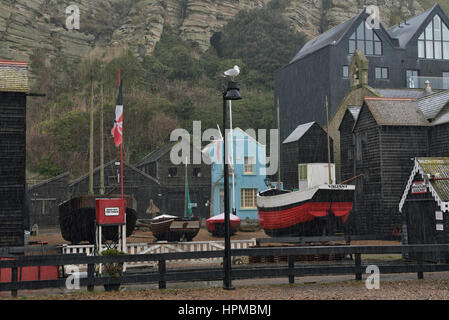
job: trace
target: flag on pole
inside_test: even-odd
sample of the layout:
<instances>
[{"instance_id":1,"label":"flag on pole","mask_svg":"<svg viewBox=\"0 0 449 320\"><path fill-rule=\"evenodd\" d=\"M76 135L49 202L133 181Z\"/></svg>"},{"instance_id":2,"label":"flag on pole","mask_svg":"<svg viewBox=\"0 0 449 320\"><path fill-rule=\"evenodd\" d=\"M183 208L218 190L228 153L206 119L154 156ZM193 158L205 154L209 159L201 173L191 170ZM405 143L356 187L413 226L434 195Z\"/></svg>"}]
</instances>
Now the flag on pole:
<instances>
[{"instance_id":1,"label":"flag on pole","mask_svg":"<svg viewBox=\"0 0 449 320\"><path fill-rule=\"evenodd\" d=\"M111 131L112 134L114 138L115 146L117 147L121 145L122 144L123 136L123 105L122 86L122 82L120 78L119 83L119 91L116 106L114 125Z\"/></svg>"}]
</instances>

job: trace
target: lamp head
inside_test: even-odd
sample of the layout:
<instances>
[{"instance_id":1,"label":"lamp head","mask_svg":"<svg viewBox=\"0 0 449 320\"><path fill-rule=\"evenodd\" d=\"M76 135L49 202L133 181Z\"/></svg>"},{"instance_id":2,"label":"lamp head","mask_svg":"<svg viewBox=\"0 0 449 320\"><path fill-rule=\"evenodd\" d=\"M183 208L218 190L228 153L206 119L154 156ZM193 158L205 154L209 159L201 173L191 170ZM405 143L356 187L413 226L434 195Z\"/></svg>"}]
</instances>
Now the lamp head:
<instances>
[{"instance_id":1,"label":"lamp head","mask_svg":"<svg viewBox=\"0 0 449 320\"><path fill-rule=\"evenodd\" d=\"M236 82L230 81L232 82L228 82L228 85L226 90L223 95L224 99L227 100L241 100L242 98L239 91L238 85Z\"/></svg>"}]
</instances>

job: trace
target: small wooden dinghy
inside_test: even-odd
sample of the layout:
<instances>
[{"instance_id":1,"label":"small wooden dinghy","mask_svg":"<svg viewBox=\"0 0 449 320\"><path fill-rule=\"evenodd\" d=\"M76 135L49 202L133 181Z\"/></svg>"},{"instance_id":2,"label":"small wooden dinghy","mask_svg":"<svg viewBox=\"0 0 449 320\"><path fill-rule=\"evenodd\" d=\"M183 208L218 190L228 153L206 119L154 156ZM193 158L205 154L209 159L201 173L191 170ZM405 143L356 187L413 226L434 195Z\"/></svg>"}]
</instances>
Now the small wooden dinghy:
<instances>
[{"instance_id":1,"label":"small wooden dinghy","mask_svg":"<svg viewBox=\"0 0 449 320\"><path fill-rule=\"evenodd\" d=\"M200 229L200 223L199 219L195 218L191 218L179 217L176 216L163 214L156 217L151 220L150 228L155 238L159 241L191 241L198 233Z\"/></svg>"}]
</instances>

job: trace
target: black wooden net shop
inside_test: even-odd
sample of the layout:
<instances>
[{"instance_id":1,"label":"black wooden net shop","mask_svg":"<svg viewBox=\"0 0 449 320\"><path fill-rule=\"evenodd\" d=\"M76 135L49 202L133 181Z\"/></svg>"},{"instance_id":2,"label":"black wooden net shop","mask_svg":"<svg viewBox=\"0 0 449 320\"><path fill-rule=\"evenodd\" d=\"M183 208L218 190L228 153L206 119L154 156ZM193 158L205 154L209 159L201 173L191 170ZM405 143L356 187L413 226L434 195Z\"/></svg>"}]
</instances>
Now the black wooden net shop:
<instances>
[{"instance_id":1,"label":"black wooden net shop","mask_svg":"<svg viewBox=\"0 0 449 320\"><path fill-rule=\"evenodd\" d=\"M435 158L415 158L415 164L399 205L399 210L402 214L403 220L403 244L449 244L449 157L437 157ZM438 253L427 254L423 259L438 261L449 261L449 252L436 254Z\"/></svg>"},{"instance_id":2,"label":"black wooden net shop","mask_svg":"<svg viewBox=\"0 0 449 320\"><path fill-rule=\"evenodd\" d=\"M28 71L28 62L8 61L0 60L0 246L22 246L24 243L24 225L26 220L25 201L26 188L25 183L26 143L26 97L29 90Z\"/></svg>"}]
</instances>

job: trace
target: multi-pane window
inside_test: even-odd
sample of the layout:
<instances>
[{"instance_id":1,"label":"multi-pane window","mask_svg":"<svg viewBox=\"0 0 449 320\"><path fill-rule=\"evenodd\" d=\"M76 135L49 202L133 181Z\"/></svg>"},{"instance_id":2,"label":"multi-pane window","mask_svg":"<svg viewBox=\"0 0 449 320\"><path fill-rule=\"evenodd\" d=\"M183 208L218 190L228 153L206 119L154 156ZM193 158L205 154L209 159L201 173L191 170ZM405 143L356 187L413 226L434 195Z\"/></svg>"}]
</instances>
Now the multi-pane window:
<instances>
[{"instance_id":1,"label":"multi-pane window","mask_svg":"<svg viewBox=\"0 0 449 320\"><path fill-rule=\"evenodd\" d=\"M257 190L257 189L242 188L241 191L241 208L252 208L250 209L257 208L256 202Z\"/></svg>"},{"instance_id":2,"label":"multi-pane window","mask_svg":"<svg viewBox=\"0 0 449 320\"><path fill-rule=\"evenodd\" d=\"M418 86L418 70L407 70L406 73L406 84L407 88L417 88Z\"/></svg>"},{"instance_id":3,"label":"multi-pane window","mask_svg":"<svg viewBox=\"0 0 449 320\"><path fill-rule=\"evenodd\" d=\"M375 70L375 75L376 79L389 79L389 73L388 68L384 67L376 67Z\"/></svg>"},{"instance_id":4,"label":"multi-pane window","mask_svg":"<svg viewBox=\"0 0 449 320\"><path fill-rule=\"evenodd\" d=\"M449 60L449 30L447 26L441 19L438 15L435 15L433 19L427 26L424 32L419 36L418 41L418 58L437 59L442 59Z\"/></svg>"},{"instance_id":5,"label":"multi-pane window","mask_svg":"<svg viewBox=\"0 0 449 320\"><path fill-rule=\"evenodd\" d=\"M350 36L349 41L349 53L354 53L356 49L360 50L366 55L378 55L378 56L382 55L382 43L380 39L375 32L372 27L367 24L366 22L362 22L358 27L354 33Z\"/></svg>"},{"instance_id":6,"label":"multi-pane window","mask_svg":"<svg viewBox=\"0 0 449 320\"><path fill-rule=\"evenodd\" d=\"M254 157L245 157L244 160L244 173L247 174L254 174L255 172L255 164Z\"/></svg>"},{"instance_id":7,"label":"multi-pane window","mask_svg":"<svg viewBox=\"0 0 449 320\"><path fill-rule=\"evenodd\" d=\"M343 66L343 78L349 78L349 67L347 66Z\"/></svg>"}]
</instances>

